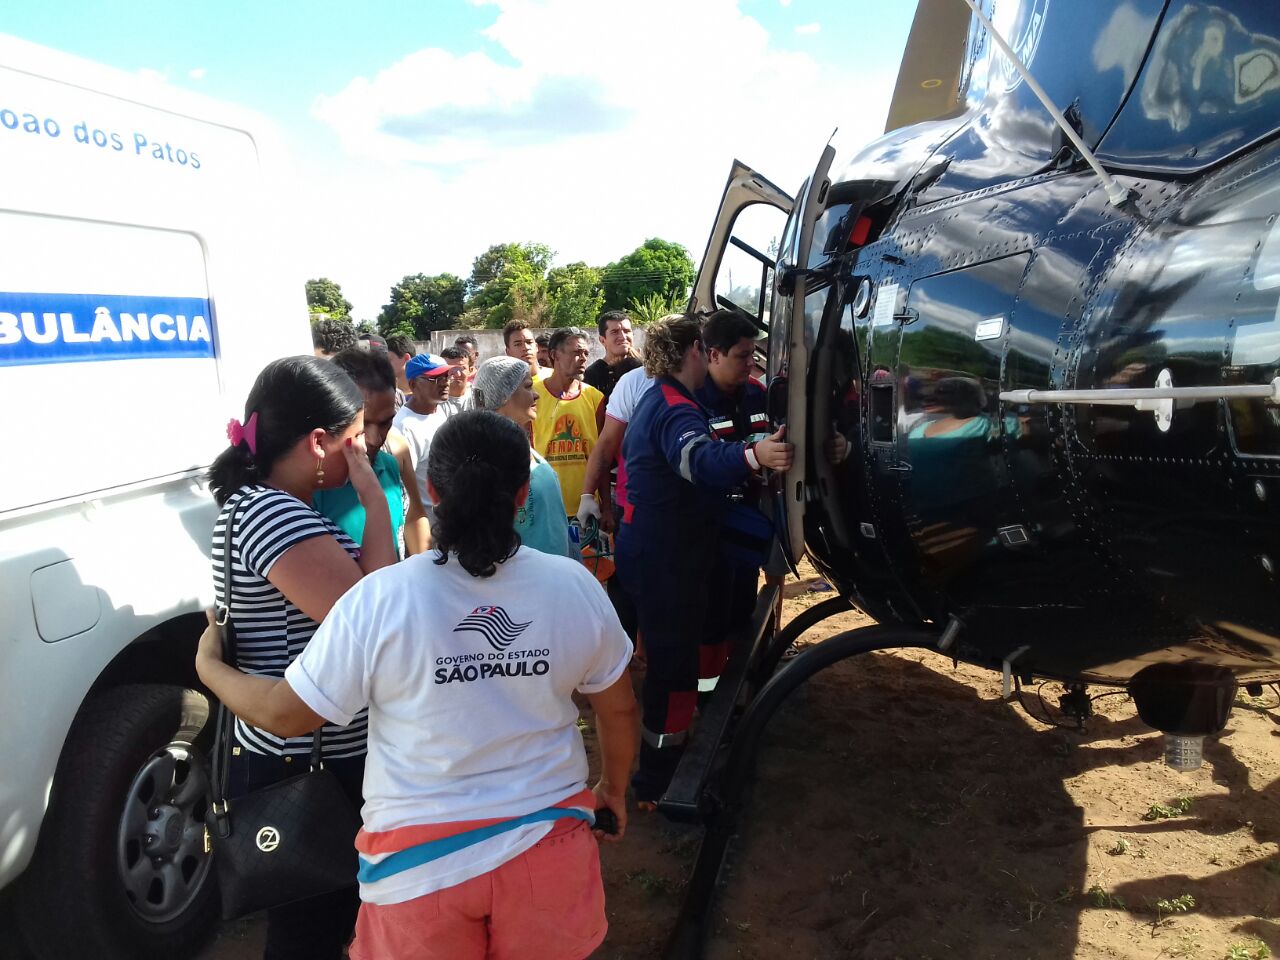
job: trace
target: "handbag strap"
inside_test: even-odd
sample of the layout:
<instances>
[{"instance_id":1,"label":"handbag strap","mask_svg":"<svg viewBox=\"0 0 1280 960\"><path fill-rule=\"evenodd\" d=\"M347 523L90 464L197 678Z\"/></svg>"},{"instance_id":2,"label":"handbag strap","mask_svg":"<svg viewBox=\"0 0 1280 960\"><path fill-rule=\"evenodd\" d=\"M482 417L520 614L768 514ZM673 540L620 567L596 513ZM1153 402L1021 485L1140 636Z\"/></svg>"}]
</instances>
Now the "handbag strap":
<instances>
[{"instance_id":1,"label":"handbag strap","mask_svg":"<svg viewBox=\"0 0 1280 960\"><path fill-rule=\"evenodd\" d=\"M235 716L220 702L214 742L212 775L213 799L211 808L217 823L219 835L225 838L230 832L227 795L231 754L235 736ZM224 662L235 668L237 663L235 631L231 616L233 589L233 537L235 521L243 502L243 498L228 512L223 535L223 581L214 617L221 631ZM313 770L322 768L322 726L313 732L309 766Z\"/></svg>"}]
</instances>

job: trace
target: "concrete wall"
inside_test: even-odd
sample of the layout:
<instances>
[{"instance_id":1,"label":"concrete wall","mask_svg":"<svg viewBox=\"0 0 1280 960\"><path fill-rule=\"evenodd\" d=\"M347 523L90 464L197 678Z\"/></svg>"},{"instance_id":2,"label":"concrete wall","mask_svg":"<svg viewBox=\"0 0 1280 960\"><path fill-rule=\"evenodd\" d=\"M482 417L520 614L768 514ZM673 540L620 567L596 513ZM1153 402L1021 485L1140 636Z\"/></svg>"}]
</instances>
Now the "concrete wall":
<instances>
[{"instance_id":1,"label":"concrete wall","mask_svg":"<svg viewBox=\"0 0 1280 960\"><path fill-rule=\"evenodd\" d=\"M425 342L419 341L419 348L425 352L438 352L442 349L453 344L456 337L462 334L468 334L476 338L480 353L481 362L494 356L503 355L504 349L501 330L483 329L479 330L450 330L433 332L429 341ZM603 356L603 349L593 328L587 331L589 335L588 344L591 350L589 363ZM634 342L637 349L643 346L645 332L643 327L634 327ZM545 331L534 329L535 336Z\"/></svg>"}]
</instances>

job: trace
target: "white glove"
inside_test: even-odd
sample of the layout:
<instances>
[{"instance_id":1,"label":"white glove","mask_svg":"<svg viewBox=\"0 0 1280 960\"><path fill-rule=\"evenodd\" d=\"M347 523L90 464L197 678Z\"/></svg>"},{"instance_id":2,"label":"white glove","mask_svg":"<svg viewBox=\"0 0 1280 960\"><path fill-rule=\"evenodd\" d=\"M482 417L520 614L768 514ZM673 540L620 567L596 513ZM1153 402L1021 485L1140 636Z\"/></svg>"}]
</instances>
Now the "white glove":
<instances>
[{"instance_id":1,"label":"white glove","mask_svg":"<svg viewBox=\"0 0 1280 960\"><path fill-rule=\"evenodd\" d=\"M576 516L579 526L584 532L587 528L589 518L594 518L598 523L601 517L601 510L593 494L583 494L580 499L580 503Z\"/></svg>"}]
</instances>

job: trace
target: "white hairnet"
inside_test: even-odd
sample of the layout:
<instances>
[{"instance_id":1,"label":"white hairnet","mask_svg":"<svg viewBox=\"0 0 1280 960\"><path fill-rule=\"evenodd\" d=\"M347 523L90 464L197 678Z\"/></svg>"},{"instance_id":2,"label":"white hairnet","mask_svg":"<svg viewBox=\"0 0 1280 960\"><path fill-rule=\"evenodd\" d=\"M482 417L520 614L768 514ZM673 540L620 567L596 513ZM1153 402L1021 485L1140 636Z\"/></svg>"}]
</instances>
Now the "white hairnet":
<instances>
[{"instance_id":1,"label":"white hairnet","mask_svg":"<svg viewBox=\"0 0 1280 960\"><path fill-rule=\"evenodd\" d=\"M530 374L530 367L524 360L506 356L498 356L490 359L481 364L472 385L477 409L496 410L504 405Z\"/></svg>"}]
</instances>

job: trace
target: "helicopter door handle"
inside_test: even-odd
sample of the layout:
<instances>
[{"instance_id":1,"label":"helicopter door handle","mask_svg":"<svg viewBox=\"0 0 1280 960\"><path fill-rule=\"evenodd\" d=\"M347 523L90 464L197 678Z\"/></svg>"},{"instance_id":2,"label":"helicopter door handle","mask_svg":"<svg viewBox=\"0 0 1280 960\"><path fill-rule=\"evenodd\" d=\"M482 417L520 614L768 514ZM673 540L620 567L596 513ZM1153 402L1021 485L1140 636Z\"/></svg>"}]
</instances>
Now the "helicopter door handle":
<instances>
[{"instance_id":1,"label":"helicopter door handle","mask_svg":"<svg viewBox=\"0 0 1280 960\"><path fill-rule=\"evenodd\" d=\"M886 469L891 472L908 474L912 472L912 466L908 463L898 463L894 464L886 465Z\"/></svg>"}]
</instances>

